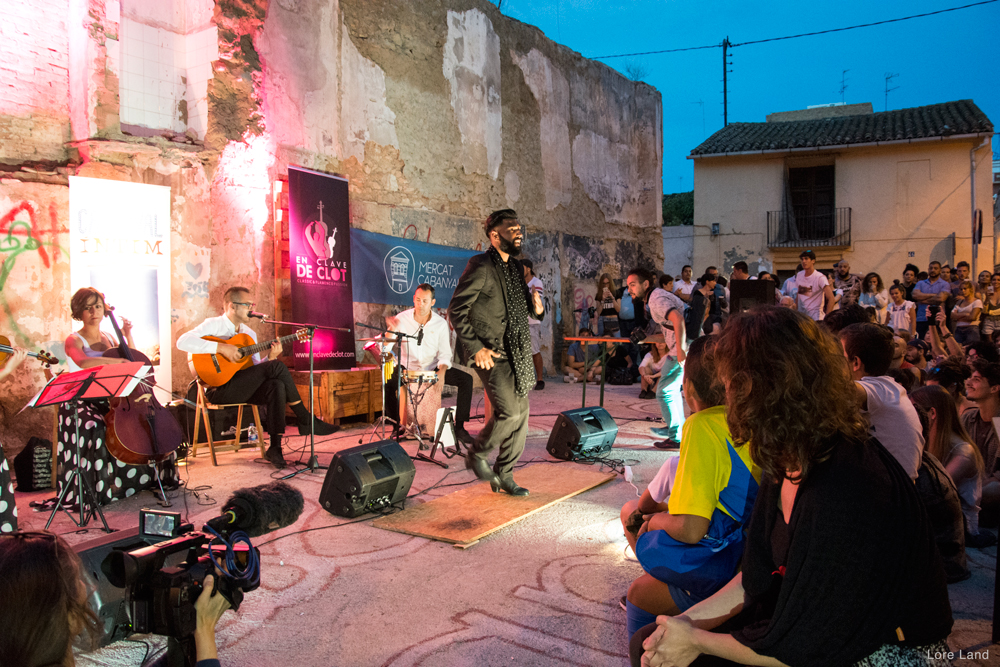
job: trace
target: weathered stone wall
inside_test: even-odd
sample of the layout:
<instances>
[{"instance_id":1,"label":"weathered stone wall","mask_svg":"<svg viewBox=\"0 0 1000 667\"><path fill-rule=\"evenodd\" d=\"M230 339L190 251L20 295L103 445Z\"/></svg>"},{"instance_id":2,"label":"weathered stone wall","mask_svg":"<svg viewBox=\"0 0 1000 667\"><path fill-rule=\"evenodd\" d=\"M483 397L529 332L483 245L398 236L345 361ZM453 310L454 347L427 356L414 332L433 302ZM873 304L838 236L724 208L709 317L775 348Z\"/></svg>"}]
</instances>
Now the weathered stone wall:
<instances>
[{"instance_id":1,"label":"weathered stone wall","mask_svg":"<svg viewBox=\"0 0 1000 667\"><path fill-rule=\"evenodd\" d=\"M38 144L47 158L33 157L31 135L12 129L17 144L2 133L32 110L0 108L0 162L7 163L8 177L0 182L0 204L13 212L10 220L40 225L51 245L47 266L38 249L16 256L0 248L6 271L4 315L21 344L40 345L60 353L62 340L72 327L68 315L68 173L171 187L172 323L174 337L218 310L223 290L231 284L256 285L258 309L270 313L275 307L271 188L292 163L349 178L352 225L372 231L467 248L482 248L482 220L494 208L515 207L527 227L526 251L545 285L548 305L543 352L548 372L557 369L564 331L573 328L572 310L591 299L596 276L607 270L617 279L632 265L661 266L663 253L660 231L662 112L659 92L554 43L536 29L505 17L485 0L216 0L213 20L219 31L219 55L208 88L209 125L203 142L123 136L118 119L118 3L110 0L73 0L69 12L30 13L39 27L32 43L70 54L65 74L66 108L53 112L63 143L50 139ZM45 434L39 417L27 428L7 421L45 379L37 368L24 368L0 397L5 419L0 435L11 454L32 434ZM356 319L375 324L391 308L377 304L355 304ZM174 390L184 389L190 376L181 354L173 355ZM0 41L0 58L17 62L18 55ZM41 161L48 165L44 175L22 169Z\"/></svg>"}]
</instances>

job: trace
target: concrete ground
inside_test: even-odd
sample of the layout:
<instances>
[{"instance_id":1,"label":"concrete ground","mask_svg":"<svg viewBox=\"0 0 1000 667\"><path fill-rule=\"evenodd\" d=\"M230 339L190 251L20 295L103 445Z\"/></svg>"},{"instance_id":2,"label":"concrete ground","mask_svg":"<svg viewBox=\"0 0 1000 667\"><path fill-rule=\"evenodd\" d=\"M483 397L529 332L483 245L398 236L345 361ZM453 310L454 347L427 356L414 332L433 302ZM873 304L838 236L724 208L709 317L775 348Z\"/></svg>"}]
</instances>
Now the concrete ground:
<instances>
[{"instance_id":1,"label":"concrete ground","mask_svg":"<svg viewBox=\"0 0 1000 667\"><path fill-rule=\"evenodd\" d=\"M307 500L301 519L291 526L254 540L262 555L262 585L247 595L238 614L227 612L219 626L218 641L222 664L268 667L285 663L304 666L369 667L497 665L558 665L619 666L627 663L626 619L617 601L642 568L624 555L625 542L618 518L620 507L638 492L622 477L550 507L489 536L469 549L374 528L369 521L352 522L325 512L317 503L325 471L299 474L291 482ZM219 454L218 468L204 454L180 469L188 491L171 493L173 507L200 529L235 489L263 484L280 475L256 457L256 449ZM975 652L980 658L956 660L956 664L993 665L1000 648L990 643L996 547L968 552L972 578L949 587L956 626L948 642L953 651ZM638 400L639 385L606 388L605 406L621 429L610 457L624 460L634 471L636 487L642 489L670 454L652 448L648 420L660 418L656 400ZM557 413L581 406L581 386L550 377L544 390L531 392L531 428L522 462L553 461L544 448ZM407 506L451 493L458 484L480 483L454 458L448 470L417 460L415 480ZM134 528L140 507L157 507L154 498L146 492L103 508L113 529ZM316 444L320 462L327 465L335 451L356 445L368 429L358 426ZM41 529L49 516L29 510L28 502L51 496L51 492L17 494L21 529ZM81 664L138 664L145 648L126 645L116 653L98 653ZM82 533L61 513L52 528L75 544L102 534L93 523ZM307 458L303 437L292 437L285 459ZM597 405L598 389L590 385L586 404ZM482 414L482 392L477 390L473 413ZM577 464L550 463L554 475L562 466ZM414 442L403 446L414 455Z\"/></svg>"}]
</instances>

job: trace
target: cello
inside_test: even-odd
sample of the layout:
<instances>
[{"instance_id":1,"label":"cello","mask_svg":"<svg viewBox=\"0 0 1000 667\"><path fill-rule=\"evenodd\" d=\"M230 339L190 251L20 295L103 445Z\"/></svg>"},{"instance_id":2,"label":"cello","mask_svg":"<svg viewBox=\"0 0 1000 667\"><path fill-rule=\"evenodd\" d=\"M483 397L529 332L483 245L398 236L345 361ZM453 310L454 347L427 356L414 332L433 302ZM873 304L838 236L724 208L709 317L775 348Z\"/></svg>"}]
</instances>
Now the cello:
<instances>
[{"instance_id":1,"label":"cello","mask_svg":"<svg viewBox=\"0 0 1000 667\"><path fill-rule=\"evenodd\" d=\"M156 461L163 461L184 441L185 437L182 429L168 409L162 406L155 397L152 390L155 380L151 371L148 382L141 382L128 397L110 399L110 411L105 415L107 448L115 458L123 463L134 465L144 465ZM112 358L123 358L129 361L139 361L151 366L151 361L140 351L129 348L110 306L106 304L106 310L119 341L119 347L106 351L102 356Z\"/></svg>"}]
</instances>

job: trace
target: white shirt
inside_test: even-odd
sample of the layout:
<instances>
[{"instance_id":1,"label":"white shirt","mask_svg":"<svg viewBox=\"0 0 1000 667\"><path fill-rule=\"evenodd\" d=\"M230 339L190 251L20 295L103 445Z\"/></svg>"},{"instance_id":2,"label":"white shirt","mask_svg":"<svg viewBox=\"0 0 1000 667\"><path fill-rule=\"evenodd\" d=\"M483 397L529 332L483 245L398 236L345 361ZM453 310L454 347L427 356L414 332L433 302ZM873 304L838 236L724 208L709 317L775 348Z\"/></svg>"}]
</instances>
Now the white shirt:
<instances>
[{"instance_id":1,"label":"white shirt","mask_svg":"<svg viewBox=\"0 0 1000 667\"><path fill-rule=\"evenodd\" d=\"M690 295L696 285L696 283L692 281L686 282L682 280L678 280L675 284L678 288L674 290L675 292L679 291L685 295Z\"/></svg>"},{"instance_id":2,"label":"white shirt","mask_svg":"<svg viewBox=\"0 0 1000 667\"><path fill-rule=\"evenodd\" d=\"M539 280L537 276L533 276L531 280L527 284L530 292L539 291L537 292L543 293L544 289L543 283ZM532 317L529 317L528 322L530 327L541 327L542 322Z\"/></svg>"},{"instance_id":3,"label":"white shirt","mask_svg":"<svg viewBox=\"0 0 1000 667\"><path fill-rule=\"evenodd\" d=\"M916 479L924 445L920 420L916 410L908 398L905 389L888 376L867 376L858 381L867 393L867 414L871 422L870 435L876 437L901 465L911 479Z\"/></svg>"},{"instance_id":4,"label":"white shirt","mask_svg":"<svg viewBox=\"0 0 1000 667\"><path fill-rule=\"evenodd\" d=\"M673 329L665 326L669 321L667 316L671 310L677 310L683 315L685 304L678 296L658 287L652 291L648 303L652 320L660 324L666 346L667 355L676 358L675 349L676 337Z\"/></svg>"},{"instance_id":5,"label":"white shirt","mask_svg":"<svg viewBox=\"0 0 1000 667\"><path fill-rule=\"evenodd\" d=\"M796 274L795 279L797 296L798 310L817 321L822 319L824 288L829 284L827 278L820 272L814 270L812 274L807 277L804 270Z\"/></svg>"},{"instance_id":6,"label":"white shirt","mask_svg":"<svg viewBox=\"0 0 1000 667\"><path fill-rule=\"evenodd\" d=\"M675 479L679 461L679 455L675 456L671 456L665 461L648 486L647 489L653 501L657 503L661 503L666 502L669 498L673 484Z\"/></svg>"},{"instance_id":7,"label":"white shirt","mask_svg":"<svg viewBox=\"0 0 1000 667\"><path fill-rule=\"evenodd\" d=\"M913 302L904 300L898 307L895 303L890 303L888 307L889 315L889 324L895 331L908 331L910 328L910 319L909 312L916 306Z\"/></svg>"},{"instance_id":8,"label":"white shirt","mask_svg":"<svg viewBox=\"0 0 1000 667\"><path fill-rule=\"evenodd\" d=\"M641 374L643 369L647 369L647 374L651 375L655 375L661 372L667 357L666 355L661 356L659 361L655 361L651 353L646 353L639 366Z\"/></svg>"},{"instance_id":9,"label":"white shirt","mask_svg":"<svg viewBox=\"0 0 1000 667\"><path fill-rule=\"evenodd\" d=\"M238 329L226 315L209 318L196 327L186 332L179 337L176 344L177 348L189 354L189 360L191 354L217 354L219 343L211 341L202 340L202 336L211 336L224 339L228 339L239 333L248 334L256 345L258 340L255 331L245 324L241 324ZM258 353L253 355L253 364L261 364L262 356Z\"/></svg>"},{"instance_id":10,"label":"white shirt","mask_svg":"<svg viewBox=\"0 0 1000 667\"><path fill-rule=\"evenodd\" d=\"M420 325L414 318L414 307L396 314L398 326L394 328L400 332L416 336L423 327L422 343L418 346L415 339L405 338L400 342L400 364L409 370L436 371L440 366L451 367L452 350L450 342L450 329L447 321L439 315L431 311L430 318L426 325Z\"/></svg>"},{"instance_id":11,"label":"white shirt","mask_svg":"<svg viewBox=\"0 0 1000 667\"><path fill-rule=\"evenodd\" d=\"M788 296L794 299L797 299L797 288L795 275L794 275L785 281L780 291L782 292L784 296Z\"/></svg>"}]
</instances>

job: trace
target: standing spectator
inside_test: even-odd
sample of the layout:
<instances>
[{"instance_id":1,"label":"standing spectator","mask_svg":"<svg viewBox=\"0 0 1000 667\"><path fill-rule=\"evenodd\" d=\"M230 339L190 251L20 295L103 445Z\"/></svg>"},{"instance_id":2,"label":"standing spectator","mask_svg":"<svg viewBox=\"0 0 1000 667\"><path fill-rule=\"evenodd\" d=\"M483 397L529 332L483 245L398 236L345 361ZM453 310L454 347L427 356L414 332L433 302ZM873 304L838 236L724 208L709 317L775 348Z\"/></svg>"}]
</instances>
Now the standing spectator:
<instances>
[{"instance_id":1,"label":"standing spectator","mask_svg":"<svg viewBox=\"0 0 1000 667\"><path fill-rule=\"evenodd\" d=\"M842 296L840 300L839 307L843 307L857 302L861 292L863 283L861 274L850 273L850 264L847 259L841 259L835 266L835 271L833 285L833 290L842 290Z\"/></svg>"},{"instance_id":2,"label":"standing spectator","mask_svg":"<svg viewBox=\"0 0 1000 667\"><path fill-rule=\"evenodd\" d=\"M655 434L666 439L653 444L659 448L676 449L679 445L678 438L685 419L682 392L683 365L686 355L687 344L683 314L684 303L676 296L659 288L652 289L652 276L644 268L634 268L627 277L627 285L634 301L648 304L651 320L660 326L668 354L656 387L656 392L665 426L651 429Z\"/></svg>"},{"instance_id":3,"label":"standing spectator","mask_svg":"<svg viewBox=\"0 0 1000 667\"><path fill-rule=\"evenodd\" d=\"M876 314L875 318L875 322L879 324L888 324L888 315L887 308L889 300L889 295L878 273L872 272L863 277L862 288L858 301L861 305L867 308L873 308Z\"/></svg>"},{"instance_id":4,"label":"standing spectator","mask_svg":"<svg viewBox=\"0 0 1000 667\"><path fill-rule=\"evenodd\" d=\"M899 334L905 334L905 340L910 341L916 334L916 320L915 305L912 301L904 300L905 288L900 284L892 286L889 291L892 302L888 307L888 313L889 325Z\"/></svg>"},{"instance_id":5,"label":"standing spectator","mask_svg":"<svg viewBox=\"0 0 1000 667\"><path fill-rule=\"evenodd\" d=\"M673 276L663 273L658 279L658 284L660 288L672 293L673 291L674 280Z\"/></svg>"},{"instance_id":6,"label":"standing spectator","mask_svg":"<svg viewBox=\"0 0 1000 667\"><path fill-rule=\"evenodd\" d=\"M615 336L618 331L618 310L620 304L615 297L616 289L613 281L609 273L603 273L598 279L594 302L598 312L598 320L597 335L602 336Z\"/></svg>"},{"instance_id":7,"label":"standing spectator","mask_svg":"<svg viewBox=\"0 0 1000 667\"><path fill-rule=\"evenodd\" d=\"M931 322L940 308L944 306L950 294L951 285L942 276L942 264L937 261L930 261L928 268L928 279L920 281L916 284L912 293L912 300L917 304L917 321L916 328L917 334L921 339L925 337Z\"/></svg>"},{"instance_id":8,"label":"standing spectator","mask_svg":"<svg viewBox=\"0 0 1000 667\"><path fill-rule=\"evenodd\" d=\"M689 303L693 289L695 289L695 284L692 280L693 271L691 265L683 265L680 280L676 282L674 293L677 296L685 303Z\"/></svg>"},{"instance_id":9,"label":"standing spectator","mask_svg":"<svg viewBox=\"0 0 1000 667\"><path fill-rule=\"evenodd\" d=\"M984 466L981 454L961 422L951 397L940 387L929 386L917 389L911 396L913 403L924 411L928 421L927 450L944 466L955 485L961 501L962 511L965 518L966 545L975 548L996 545L996 536L979 530L979 516Z\"/></svg>"},{"instance_id":10,"label":"standing spectator","mask_svg":"<svg viewBox=\"0 0 1000 667\"><path fill-rule=\"evenodd\" d=\"M709 333L715 331L714 325L717 324L721 327L724 317L724 313L728 311L727 294L727 290L723 282L724 279L720 279L719 272L716 266L710 266L706 269L705 274L713 276L715 280L715 286L710 295L708 316L705 331Z\"/></svg>"},{"instance_id":11,"label":"standing spectator","mask_svg":"<svg viewBox=\"0 0 1000 667\"><path fill-rule=\"evenodd\" d=\"M834 298L833 292L826 277L821 273L815 270L816 255L811 249L800 254L800 259L803 269L795 276L797 295L797 310L817 321L833 310Z\"/></svg>"},{"instance_id":12,"label":"standing spectator","mask_svg":"<svg viewBox=\"0 0 1000 667\"><path fill-rule=\"evenodd\" d=\"M692 292L689 306L685 314L685 325L688 341L693 341L704 333L712 333L707 320L710 300L716 284L716 277L707 273L699 279L696 289Z\"/></svg>"},{"instance_id":13,"label":"standing spectator","mask_svg":"<svg viewBox=\"0 0 1000 667\"><path fill-rule=\"evenodd\" d=\"M964 261L960 261L956 266L951 278L952 293L955 298L959 297L961 293L961 287L963 282L970 279L970 266L968 262Z\"/></svg>"},{"instance_id":14,"label":"standing spectator","mask_svg":"<svg viewBox=\"0 0 1000 667\"><path fill-rule=\"evenodd\" d=\"M747 263L743 261L739 261L734 264L731 276L732 280L746 280L750 279L749 271Z\"/></svg>"},{"instance_id":15,"label":"standing spectator","mask_svg":"<svg viewBox=\"0 0 1000 667\"><path fill-rule=\"evenodd\" d=\"M641 390L638 398L643 399L651 399L656 398L653 389L658 381L664 364L666 360L666 347L664 343L657 342L650 347L650 351L646 353L639 367Z\"/></svg>"},{"instance_id":16,"label":"standing spectator","mask_svg":"<svg viewBox=\"0 0 1000 667\"><path fill-rule=\"evenodd\" d=\"M878 440L900 464L912 480L916 479L924 444L919 417L902 387L887 375L894 352L893 336L886 327L872 323L850 324L839 332L847 360L857 387L857 397L863 413L869 418L870 425L869 434Z\"/></svg>"},{"instance_id":17,"label":"standing spectator","mask_svg":"<svg viewBox=\"0 0 1000 667\"><path fill-rule=\"evenodd\" d=\"M992 275L990 271L986 270L980 272L976 286L976 297L983 301L985 303L989 295L993 294L992 283Z\"/></svg>"},{"instance_id":18,"label":"standing spectator","mask_svg":"<svg viewBox=\"0 0 1000 667\"><path fill-rule=\"evenodd\" d=\"M983 338L990 339L995 332L1000 331L1000 272L991 275L991 282L987 291L986 297L983 301L982 322L981 331Z\"/></svg>"},{"instance_id":19,"label":"standing spectator","mask_svg":"<svg viewBox=\"0 0 1000 667\"><path fill-rule=\"evenodd\" d=\"M955 302L951 315L955 329L954 334L956 342L961 345L980 341L979 325L983 304L975 295L975 287L970 280L964 280L959 287L959 295Z\"/></svg>"},{"instance_id":20,"label":"standing spectator","mask_svg":"<svg viewBox=\"0 0 1000 667\"><path fill-rule=\"evenodd\" d=\"M902 284L906 292L905 299L912 302L912 292L916 284L919 270L914 264L909 263L904 267Z\"/></svg>"},{"instance_id":21,"label":"standing spectator","mask_svg":"<svg viewBox=\"0 0 1000 667\"><path fill-rule=\"evenodd\" d=\"M781 290L783 296L789 297L797 302L798 296L796 281L796 275L804 269L801 263L797 265L797 266L792 276L787 279L782 285Z\"/></svg>"},{"instance_id":22,"label":"standing spectator","mask_svg":"<svg viewBox=\"0 0 1000 667\"><path fill-rule=\"evenodd\" d=\"M966 397L976 406L961 413L962 424L977 447L984 463L982 483L982 501L981 506L984 511L995 512L1000 506L1000 473L997 469L997 457L1000 450L1000 441L993 423L993 419L1000 416L1000 364L979 361L965 384Z\"/></svg>"},{"instance_id":23,"label":"standing spectator","mask_svg":"<svg viewBox=\"0 0 1000 667\"><path fill-rule=\"evenodd\" d=\"M952 274L953 274L951 267L947 264L943 264L941 268L941 278L951 287L954 279Z\"/></svg>"},{"instance_id":24,"label":"standing spectator","mask_svg":"<svg viewBox=\"0 0 1000 667\"><path fill-rule=\"evenodd\" d=\"M765 470L747 533L741 572L719 592L676 617L662 616L633 636L629 652L637 666L638 642L645 637L643 665L688 665L700 654L717 656L739 664L768 665L900 665L929 665L928 652L948 651L945 641L953 625L943 567L926 513L914 485L884 447L868 437L867 428L852 399L856 390L837 340L801 314L779 308L761 308L731 317L715 350L720 379L726 387L727 418L733 447L750 442L752 460ZM724 632L710 632L731 618L735 622Z\"/></svg>"},{"instance_id":25,"label":"standing spectator","mask_svg":"<svg viewBox=\"0 0 1000 667\"><path fill-rule=\"evenodd\" d=\"M540 352L542 337L542 324L540 320L529 318L529 330L531 342L532 359L536 374L536 381L535 390L544 390L543 360ZM525 280L531 293L537 293L542 296L544 302L544 286L533 270L533 262L526 258L521 261L524 271Z\"/></svg>"}]
</instances>

